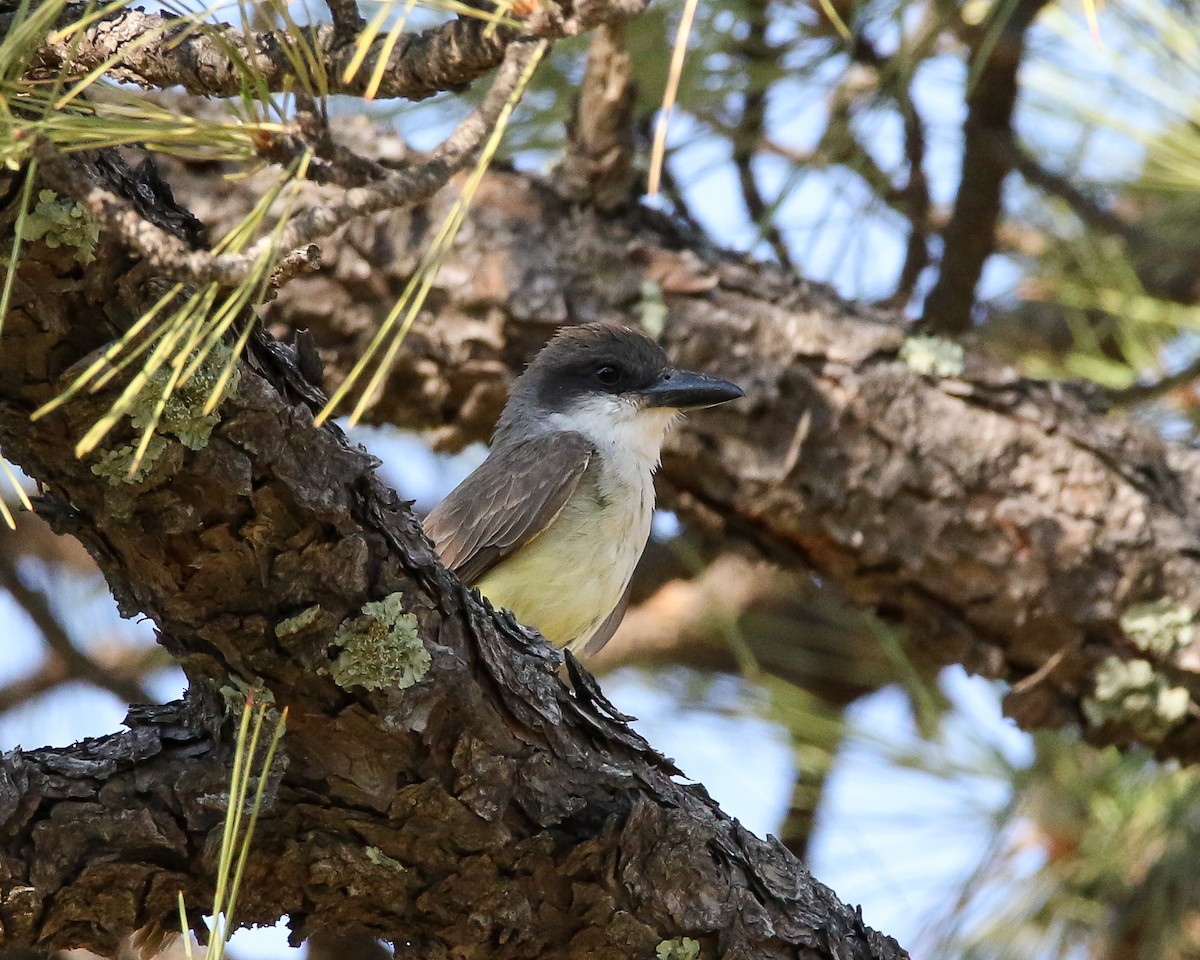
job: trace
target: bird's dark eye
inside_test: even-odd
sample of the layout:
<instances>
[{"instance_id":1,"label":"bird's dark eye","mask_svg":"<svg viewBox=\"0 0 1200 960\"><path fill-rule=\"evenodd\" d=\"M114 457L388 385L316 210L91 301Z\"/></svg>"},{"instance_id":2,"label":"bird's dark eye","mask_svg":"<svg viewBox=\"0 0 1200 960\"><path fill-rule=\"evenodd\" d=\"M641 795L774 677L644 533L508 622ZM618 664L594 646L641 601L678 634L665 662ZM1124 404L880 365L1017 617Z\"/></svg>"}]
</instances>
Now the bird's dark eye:
<instances>
[{"instance_id":1,"label":"bird's dark eye","mask_svg":"<svg viewBox=\"0 0 1200 960\"><path fill-rule=\"evenodd\" d=\"M604 365L597 368L595 372L596 378L603 384L612 386L617 383L621 377L621 372L618 367L611 365Z\"/></svg>"}]
</instances>

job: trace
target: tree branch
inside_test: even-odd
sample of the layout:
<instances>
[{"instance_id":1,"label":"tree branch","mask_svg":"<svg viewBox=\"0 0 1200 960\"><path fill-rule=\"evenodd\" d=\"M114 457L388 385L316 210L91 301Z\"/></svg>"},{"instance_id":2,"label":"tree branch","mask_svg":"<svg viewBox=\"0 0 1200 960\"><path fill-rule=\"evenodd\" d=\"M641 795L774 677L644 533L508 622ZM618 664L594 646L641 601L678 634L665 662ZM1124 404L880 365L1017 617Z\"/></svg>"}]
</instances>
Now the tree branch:
<instances>
[{"instance_id":1,"label":"tree branch","mask_svg":"<svg viewBox=\"0 0 1200 960\"><path fill-rule=\"evenodd\" d=\"M336 48L350 43L359 33L366 24L358 9L357 0L326 0L334 27L333 43Z\"/></svg>"},{"instance_id":2,"label":"tree branch","mask_svg":"<svg viewBox=\"0 0 1200 960\"><path fill-rule=\"evenodd\" d=\"M976 57L987 57L974 76L966 97L967 115L963 130L964 143L961 180L950 220L942 234L943 253L938 278L926 302L923 323L932 331L957 335L970 329L976 289L986 261L994 250L996 229L1000 216L1003 183L1012 166L1010 157L996 146L1012 137L1012 117L1018 94L1018 71L1023 59L1026 32L1047 0L1017 0L1014 4L996 8L980 31L973 50Z\"/></svg>"},{"instance_id":3,"label":"tree branch","mask_svg":"<svg viewBox=\"0 0 1200 960\"><path fill-rule=\"evenodd\" d=\"M96 185L94 181L78 174L68 158L43 139L34 147L46 180L56 189L83 202L97 219L117 228L126 241L159 272L172 278L235 285L249 277L272 247L287 251L280 264L288 279L307 270L319 257L309 245L354 219L385 210L416 205L440 189L467 164L491 130L534 53L536 42L520 41L511 45L486 97L425 160L407 170L391 172L365 186L345 191L336 202L314 203L291 219L277 237L266 235L243 253L216 254L194 249L181 238L143 218L132 202Z\"/></svg>"},{"instance_id":4,"label":"tree branch","mask_svg":"<svg viewBox=\"0 0 1200 960\"><path fill-rule=\"evenodd\" d=\"M237 96L241 91L246 68L253 71L271 92L282 92L296 82L293 67L285 49L286 35L274 32L244 34L228 25L205 25L198 29L182 30L187 22L125 8L93 23L79 35L45 43L34 64L41 69L74 81L117 58L107 73L112 79L150 88L182 87L188 93L204 96ZM485 21L463 17L419 33L402 34L389 57L376 98L422 100L444 90L461 90L499 64L514 33L507 29L488 30ZM376 37L364 63L349 83L341 79L356 49L340 42L336 26L307 27L310 46L324 55L323 66L331 94L363 95L385 46L386 36ZM61 27L77 21L88 11L86 3L68 5L58 22ZM0 33L7 29L12 15L0 18Z\"/></svg>"},{"instance_id":5,"label":"tree branch","mask_svg":"<svg viewBox=\"0 0 1200 960\"><path fill-rule=\"evenodd\" d=\"M46 644L66 670L62 679L74 678L85 681L110 692L127 703L146 703L150 698L138 680L106 668L78 649L55 613L45 593L28 586L17 571L13 553L0 543L0 584L23 610L40 632Z\"/></svg>"},{"instance_id":6,"label":"tree branch","mask_svg":"<svg viewBox=\"0 0 1200 960\"><path fill-rule=\"evenodd\" d=\"M88 657L88 661L97 671L101 671L107 682L98 683L88 675L82 675L54 652L34 671L23 677L0 686L0 715L28 703L39 696L73 680L89 681L121 698L126 699L118 690L139 689L142 680L153 671L170 665L170 658L159 648L142 649L116 644L97 650L95 658ZM136 702L146 702L151 699L143 692Z\"/></svg>"},{"instance_id":7,"label":"tree branch","mask_svg":"<svg viewBox=\"0 0 1200 960\"><path fill-rule=\"evenodd\" d=\"M266 922L287 913L294 938L327 928L367 930L421 956L502 952L513 959L576 955L652 956L664 939L693 936L710 955L896 960L906 955L819 884L777 843L752 837L630 730L586 675L574 670L572 691L558 679L561 656L449 577L407 506L373 476L375 461L331 425L314 430L311 409L294 391L314 392L285 354L264 340L253 345L207 445L195 452L171 441L139 483L109 483L71 453L74 439L112 397L98 393L31 423L27 414L57 390L64 372L140 314L152 292L122 281L129 266L114 235L105 231L97 257L84 270L64 249L29 244L0 350L0 444L47 491L39 512L59 530L79 536L100 564L124 613L150 615L192 684L189 703L133 713L130 732L62 750L9 753L0 762L0 946L86 946L105 952L136 926L172 923L176 890L182 889L197 923L205 905L229 755L218 739L220 689L259 678L290 714L285 763L272 773L272 806L260 828L239 904L241 922ZM119 196L144 195L149 184L111 155L83 160L102 188ZM162 226L179 217L161 193L147 214ZM61 270L73 283L44 282Z\"/></svg>"},{"instance_id":8,"label":"tree branch","mask_svg":"<svg viewBox=\"0 0 1200 960\"><path fill-rule=\"evenodd\" d=\"M761 556L820 577L907 631L913 655L931 664L964 663L969 669L1015 681L1031 674L1066 644L1071 652L1046 680L1010 699L1009 708L1025 725L1082 723L1081 702L1092 693L1095 669L1107 656L1140 657L1118 625L1122 612L1134 603L1166 597L1200 611L1200 453L1163 443L1147 426L1106 416L1088 394L1066 386L1037 383L975 355L959 377L922 377L897 358L905 330L890 316L842 302L825 290L729 254L694 247L657 213L615 220L571 210L529 178L494 172L481 187L460 239L437 282L437 313L419 317L369 417L408 428L433 431L435 443L450 450L487 437L505 398L506 383L558 323L587 320L626 321L637 315L643 281L655 279L670 309L664 340L677 361L733 378L747 388L747 401L690 417L665 455L661 487L690 523L742 541ZM435 205L420 222L402 214L357 224L338 238L337 255L322 273L293 282L267 314L277 328L311 328L322 345L331 384L339 381L374 328L377 295L356 278L369 274L388 289L399 289L413 266L409 244L427 242L421 222L438 224L444 211ZM1188 719L1159 748L1164 754L1200 757L1200 724ZM1160 667L1200 697L1189 645ZM209 191L206 171L176 184L197 205ZM1088 730L1099 740L1128 742L1130 730Z\"/></svg>"},{"instance_id":9,"label":"tree branch","mask_svg":"<svg viewBox=\"0 0 1200 960\"><path fill-rule=\"evenodd\" d=\"M1136 235L1135 227L1118 214L1087 194L1065 176L1049 169L1016 139L1015 133L1010 130L1007 142L999 141L995 148L1006 155L1007 161L1025 180L1028 184L1063 200L1084 224L1098 231L1128 240Z\"/></svg>"},{"instance_id":10,"label":"tree branch","mask_svg":"<svg viewBox=\"0 0 1200 960\"><path fill-rule=\"evenodd\" d=\"M270 92L290 91L297 83L287 45L295 41L278 31L245 34L226 24L195 24L192 20L159 16L125 8L93 21L84 31L47 41L34 60L34 66L71 82L103 66L112 79L150 88L179 88L198 96L240 96L248 70ZM443 91L461 91L500 63L509 44L520 36L510 28L497 28L481 18L463 17L418 33L402 33L392 49L383 33L372 41L368 54L351 80L342 79L356 48L344 42L344 25L304 27L308 46L323 57L322 66L330 94L363 95L385 51L389 57L374 98L421 100ZM569 36L613 19L641 13L646 0L580 0L570 5L568 16L535 15L527 24L529 35L553 39ZM58 27L69 26L91 11L86 3L69 4L58 19ZM0 36L12 25L14 14L0 15Z\"/></svg>"},{"instance_id":11,"label":"tree branch","mask_svg":"<svg viewBox=\"0 0 1200 960\"><path fill-rule=\"evenodd\" d=\"M753 159L764 137L767 100L767 85L759 78L769 75L772 70L779 70L779 50L772 48L767 39L767 31L770 24L765 0L754 0L746 6L747 36L737 47L745 63L746 89L743 93L740 115L731 135L733 164L737 172L743 201L750 221L761 230L781 266L788 269L793 267L789 247L773 219L773 213L763 198L753 168Z\"/></svg>"},{"instance_id":12,"label":"tree branch","mask_svg":"<svg viewBox=\"0 0 1200 960\"><path fill-rule=\"evenodd\" d=\"M615 210L631 202L634 179L634 112L636 89L630 78L631 64L626 45L626 22L619 20L600 27L591 38L586 67L569 130L569 144L555 180L563 196L579 203L589 202L606 211Z\"/></svg>"}]
</instances>

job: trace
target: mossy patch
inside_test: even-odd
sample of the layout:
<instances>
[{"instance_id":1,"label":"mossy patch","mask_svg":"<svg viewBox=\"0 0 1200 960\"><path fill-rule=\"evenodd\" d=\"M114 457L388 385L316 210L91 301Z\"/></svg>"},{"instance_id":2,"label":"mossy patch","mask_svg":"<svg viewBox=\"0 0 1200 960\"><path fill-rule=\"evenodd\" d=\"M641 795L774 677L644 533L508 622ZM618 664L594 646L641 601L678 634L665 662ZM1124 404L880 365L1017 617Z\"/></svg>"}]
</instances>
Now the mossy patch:
<instances>
[{"instance_id":1,"label":"mossy patch","mask_svg":"<svg viewBox=\"0 0 1200 960\"><path fill-rule=\"evenodd\" d=\"M302 633L318 622L322 611L320 605L314 605L303 610L294 616L283 620L276 624L274 631L277 638L284 639Z\"/></svg>"},{"instance_id":2,"label":"mossy patch","mask_svg":"<svg viewBox=\"0 0 1200 960\"><path fill-rule=\"evenodd\" d=\"M368 860L375 865L387 867L398 873L403 873L405 870L404 866L398 861L382 852L379 848L372 846L366 846L365 851Z\"/></svg>"},{"instance_id":3,"label":"mossy patch","mask_svg":"<svg viewBox=\"0 0 1200 960\"><path fill-rule=\"evenodd\" d=\"M1153 602L1139 604L1129 608L1120 619L1121 627L1136 646L1145 652L1160 657L1167 657L1191 642L1193 635L1193 612L1187 607L1165 597Z\"/></svg>"}]
</instances>

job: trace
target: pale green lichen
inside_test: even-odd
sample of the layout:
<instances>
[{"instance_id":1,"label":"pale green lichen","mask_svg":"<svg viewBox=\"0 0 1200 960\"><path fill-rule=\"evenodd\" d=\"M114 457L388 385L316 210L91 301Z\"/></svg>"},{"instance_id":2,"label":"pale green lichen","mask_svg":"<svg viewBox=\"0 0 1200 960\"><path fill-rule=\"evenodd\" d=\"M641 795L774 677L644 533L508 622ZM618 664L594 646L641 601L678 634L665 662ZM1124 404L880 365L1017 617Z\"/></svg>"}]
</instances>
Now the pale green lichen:
<instances>
[{"instance_id":1,"label":"pale green lichen","mask_svg":"<svg viewBox=\"0 0 1200 960\"><path fill-rule=\"evenodd\" d=\"M219 692L229 712L235 714L240 713L245 706L247 699L252 697L256 702L266 704L272 708L275 703L274 695L271 690L265 686L261 678L256 678L255 683L251 685L236 675L228 675L226 683L219 687ZM272 709L271 714L276 713Z\"/></svg>"},{"instance_id":2,"label":"pale green lichen","mask_svg":"<svg viewBox=\"0 0 1200 960\"><path fill-rule=\"evenodd\" d=\"M26 215L21 230L22 241L35 242L40 241L47 247L72 249L74 260L85 265L93 262L100 233L99 224L85 207L70 198L58 198L54 190L44 189L38 193L38 202Z\"/></svg>"},{"instance_id":3,"label":"pale green lichen","mask_svg":"<svg viewBox=\"0 0 1200 960\"><path fill-rule=\"evenodd\" d=\"M330 667L333 678L343 688L358 686L369 690L410 687L423 678L431 665L431 658L419 635L416 617L403 611L401 592L396 592L379 601L364 604L361 614L342 623L333 641L342 651Z\"/></svg>"},{"instance_id":4,"label":"pale green lichen","mask_svg":"<svg viewBox=\"0 0 1200 960\"><path fill-rule=\"evenodd\" d=\"M695 939L684 937L661 941L656 948L657 960L697 960L700 955L700 944Z\"/></svg>"},{"instance_id":5,"label":"pale green lichen","mask_svg":"<svg viewBox=\"0 0 1200 960\"><path fill-rule=\"evenodd\" d=\"M1162 657L1167 657L1190 643L1193 637L1193 610L1167 597L1155 601L1136 605L1128 609L1120 619L1121 627L1133 643L1141 650Z\"/></svg>"},{"instance_id":6,"label":"pale green lichen","mask_svg":"<svg viewBox=\"0 0 1200 960\"><path fill-rule=\"evenodd\" d=\"M106 480L108 484L113 486L123 483L138 483L147 476L154 463L167 448L168 442L165 438L156 435L150 439L142 460L134 472L130 473L136 449L131 443L102 453L98 461L90 467L92 473Z\"/></svg>"},{"instance_id":7,"label":"pale green lichen","mask_svg":"<svg viewBox=\"0 0 1200 960\"><path fill-rule=\"evenodd\" d=\"M939 337L924 335L915 335L906 338L899 351L899 359L915 372L925 376L951 377L960 375L964 368L964 351L961 345Z\"/></svg>"},{"instance_id":8,"label":"pale green lichen","mask_svg":"<svg viewBox=\"0 0 1200 960\"><path fill-rule=\"evenodd\" d=\"M640 324L644 331L654 339L658 339L663 333L668 315L668 310L661 286L653 280L647 279L641 283L641 297L638 307Z\"/></svg>"},{"instance_id":9,"label":"pale green lichen","mask_svg":"<svg viewBox=\"0 0 1200 960\"><path fill-rule=\"evenodd\" d=\"M1128 726L1147 742L1155 742L1162 739L1184 720L1190 706L1190 697L1186 688L1170 686L1167 678L1155 670L1151 662L1141 659L1126 661L1111 655L1097 668L1093 696L1085 698L1082 705L1085 716L1090 724L1097 727L1112 723Z\"/></svg>"},{"instance_id":10,"label":"pale green lichen","mask_svg":"<svg viewBox=\"0 0 1200 960\"><path fill-rule=\"evenodd\" d=\"M322 611L320 605L314 605L303 610L294 616L283 620L276 624L274 631L277 638L283 639L303 632L317 622Z\"/></svg>"},{"instance_id":11,"label":"pale green lichen","mask_svg":"<svg viewBox=\"0 0 1200 960\"><path fill-rule=\"evenodd\" d=\"M403 873L405 870L404 866L398 861L384 853L376 847L372 846L367 846L364 850L369 861L375 865L388 867L398 873Z\"/></svg>"},{"instance_id":12,"label":"pale green lichen","mask_svg":"<svg viewBox=\"0 0 1200 960\"><path fill-rule=\"evenodd\" d=\"M128 445L103 453L91 472L106 479L111 486L121 483L137 483L144 479L156 461L168 447L163 435L175 436L187 449L198 450L205 446L219 420L217 413L204 414L204 408L232 358L232 348L219 343L209 354L187 382L175 388L166 401L141 462L134 473L130 473L137 444ZM154 422L155 413L172 374L165 367L154 374L131 404L129 415L130 424L140 433ZM240 379L236 366L223 389L222 397L228 396L236 390Z\"/></svg>"}]
</instances>

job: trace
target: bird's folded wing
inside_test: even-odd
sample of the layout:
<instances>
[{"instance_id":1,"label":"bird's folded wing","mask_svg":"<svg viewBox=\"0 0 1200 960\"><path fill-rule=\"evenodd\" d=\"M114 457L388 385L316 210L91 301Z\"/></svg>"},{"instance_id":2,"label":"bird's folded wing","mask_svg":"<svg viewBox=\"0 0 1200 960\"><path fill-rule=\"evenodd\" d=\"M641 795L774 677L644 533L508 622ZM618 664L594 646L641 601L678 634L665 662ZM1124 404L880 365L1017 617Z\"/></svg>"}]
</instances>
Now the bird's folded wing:
<instances>
[{"instance_id":1,"label":"bird's folded wing","mask_svg":"<svg viewBox=\"0 0 1200 960\"><path fill-rule=\"evenodd\" d=\"M593 454L593 444L582 435L572 432L555 432L536 436L491 452L486 461L430 513L424 522L425 532L435 544L444 564L468 584L475 584L492 566L542 533L558 515L578 485Z\"/></svg>"},{"instance_id":2,"label":"bird's folded wing","mask_svg":"<svg viewBox=\"0 0 1200 960\"><path fill-rule=\"evenodd\" d=\"M621 598L613 610L592 635L579 644L573 644L571 648L572 652L585 659L595 656L607 643L615 633L623 619L630 604L632 581L628 584Z\"/></svg>"}]
</instances>

